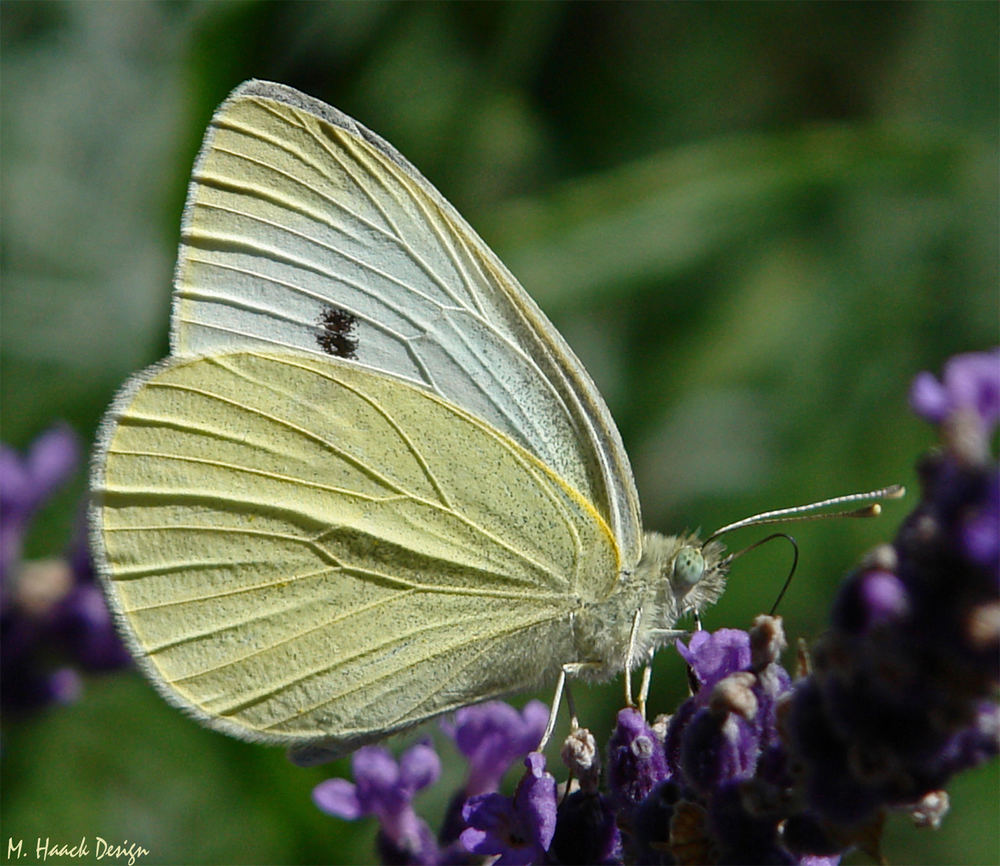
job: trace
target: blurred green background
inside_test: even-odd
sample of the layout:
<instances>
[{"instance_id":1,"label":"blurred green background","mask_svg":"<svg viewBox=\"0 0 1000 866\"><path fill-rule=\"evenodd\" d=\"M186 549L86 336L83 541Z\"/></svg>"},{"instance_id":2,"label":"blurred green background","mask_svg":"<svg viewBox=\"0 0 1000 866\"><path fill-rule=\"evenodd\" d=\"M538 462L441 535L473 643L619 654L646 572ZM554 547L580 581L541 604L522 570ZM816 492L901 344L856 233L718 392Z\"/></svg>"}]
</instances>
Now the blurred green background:
<instances>
[{"instance_id":1,"label":"blurred green background","mask_svg":"<svg viewBox=\"0 0 1000 866\"><path fill-rule=\"evenodd\" d=\"M189 169L211 112L233 87L250 76L285 82L337 106L388 139L432 180L504 259L578 352L611 406L631 456L649 529L713 528L753 512L899 481L916 493L913 462L934 434L906 410L910 378L957 352L988 348L998 341L998 9L994 2L753 4L15 2L2 4L2 437L21 449L56 419L66 419L88 443L105 406L126 376L166 354L171 272ZM319 813L309 801L313 784L348 770L345 762L311 770L293 768L279 750L250 746L202 729L162 702L137 673L91 678L80 702L25 720L5 719L2 734L2 836L72 840L84 835L137 841L152 852L144 863L352 863L372 860L373 823L347 824ZM890 537L915 497L875 520L821 523L798 528L800 571L782 610L791 639L821 632L838 581L866 549ZM890 820L884 850L893 863L1000 863L996 817L999 780L995 762L953 782L951 814L936 834ZM705 627L744 626L772 603L788 564L788 549L775 545L741 561ZM85 486L83 468L76 482L46 509L29 537L28 556L56 556L69 541ZM616 684L575 690L584 722L605 739L622 694ZM684 670L675 653L659 656L651 710L670 711L685 694ZM433 827L452 788L447 781L417 800ZM446 777L457 782L457 760L445 742Z\"/></svg>"}]
</instances>

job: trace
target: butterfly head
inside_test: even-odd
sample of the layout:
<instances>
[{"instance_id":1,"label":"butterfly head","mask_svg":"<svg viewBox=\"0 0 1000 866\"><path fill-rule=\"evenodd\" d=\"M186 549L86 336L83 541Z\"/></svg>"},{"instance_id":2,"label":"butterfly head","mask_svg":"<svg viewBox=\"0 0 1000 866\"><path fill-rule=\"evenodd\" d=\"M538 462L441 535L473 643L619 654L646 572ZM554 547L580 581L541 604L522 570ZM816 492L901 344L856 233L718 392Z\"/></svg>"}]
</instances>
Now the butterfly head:
<instances>
[{"instance_id":1,"label":"butterfly head","mask_svg":"<svg viewBox=\"0 0 1000 866\"><path fill-rule=\"evenodd\" d=\"M694 536L678 538L680 544L673 556L668 573L669 587L678 609L678 614L697 613L716 602L724 591L729 560L724 554L724 545L714 541L704 544Z\"/></svg>"},{"instance_id":2,"label":"butterfly head","mask_svg":"<svg viewBox=\"0 0 1000 866\"><path fill-rule=\"evenodd\" d=\"M728 561L724 557L724 546L715 540L704 545L696 535L666 536L655 533L647 533L644 538L643 555L638 570L642 575L642 581L656 593L662 621L657 627L669 629L682 615L699 612L716 602L724 590Z\"/></svg>"}]
</instances>

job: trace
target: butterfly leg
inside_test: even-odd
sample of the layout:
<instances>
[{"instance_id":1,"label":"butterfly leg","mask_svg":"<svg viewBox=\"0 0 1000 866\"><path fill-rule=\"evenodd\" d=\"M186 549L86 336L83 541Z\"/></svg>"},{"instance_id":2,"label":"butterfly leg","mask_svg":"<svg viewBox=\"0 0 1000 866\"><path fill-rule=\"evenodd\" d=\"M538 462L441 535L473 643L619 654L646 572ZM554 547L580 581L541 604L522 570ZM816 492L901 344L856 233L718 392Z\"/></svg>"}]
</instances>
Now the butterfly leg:
<instances>
[{"instance_id":1,"label":"butterfly leg","mask_svg":"<svg viewBox=\"0 0 1000 866\"><path fill-rule=\"evenodd\" d=\"M542 751L547 744L553 733L564 690L571 715L571 728L575 730L579 726L577 715L570 691L567 679L570 676L577 676L581 671L591 668L603 668L602 664L590 662L577 662L562 665L556 687L547 724L536 751Z\"/></svg>"},{"instance_id":2,"label":"butterfly leg","mask_svg":"<svg viewBox=\"0 0 1000 866\"><path fill-rule=\"evenodd\" d=\"M624 683L625 687L625 705L628 707L635 707L632 694L631 673L635 658L638 630L640 623L643 609L639 608L635 612L632 623L625 661Z\"/></svg>"},{"instance_id":3,"label":"butterfly leg","mask_svg":"<svg viewBox=\"0 0 1000 866\"><path fill-rule=\"evenodd\" d=\"M652 662L654 651L650 649L647 656L647 661L645 665L639 693L637 701L637 708L644 719L646 715L646 705L651 682Z\"/></svg>"},{"instance_id":4,"label":"butterfly leg","mask_svg":"<svg viewBox=\"0 0 1000 866\"><path fill-rule=\"evenodd\" d=\"M644 670L637 706L641 713L645 717L645 707L651 680L652 659L656 649L650 649L646 666ZM654 629L649 633L655 642L654 647L661 646L668 641L679 638L688 638L692 633L688 630L666 629ZM629 682L630 676L626 672L626 698L628 701L630 694ZM696 626L700 631L700 619Z\"/></svg>"},{"instance_id":5,"label":"butterfly leg","mask_svg":"<svg viewBox=\"0 0 1000 866\"><path fill-rule=\"evenodd\" d=\"M646 651L646 662L643 673L638 699L633 702L631 675L631 671L635 661L638 630L642 614L641 608L634 614L625 663L625 704L629 707L636 707L644 718L645 708L651 682L652 662L655 651L655 645ZM688 632L681 630L655 629L650 633L661 641L668 640L672 638L686 636Z\"/></svg>"},{"instance_id":6,"label":"butterfly leg","mask_svg":"<svg viewBox=\"0 0 1000 866\"><path fill-rule=\"evenodd\" d=\"M696 676L693 668L687 664L687 677L689 693L692 697L699 690L700 684ZM699 631L703 630L699 612L695 612L694 616L695 620L695 631Z\"/></svg>"}]
</instances>

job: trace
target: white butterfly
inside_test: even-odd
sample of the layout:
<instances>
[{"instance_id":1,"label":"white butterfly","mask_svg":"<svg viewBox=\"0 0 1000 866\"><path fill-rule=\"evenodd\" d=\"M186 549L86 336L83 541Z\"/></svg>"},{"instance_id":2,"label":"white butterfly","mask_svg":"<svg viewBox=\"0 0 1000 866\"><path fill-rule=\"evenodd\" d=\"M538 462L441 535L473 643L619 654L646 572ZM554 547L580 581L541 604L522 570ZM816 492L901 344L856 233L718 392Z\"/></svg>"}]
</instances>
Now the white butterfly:
<instances>
[{"instance_id":1,"label":"white butterfly","mask_svg":"<svg viewBox=\"0 0 1000 866\"><path fill-rule=\"evenodd\" d=\"M567 672L603 679L639 663L670 636L678 616L714 602L725 586L718 546L642 533L636 489L618 431L595 386L566 343L499 260L439 193L386 142L335 109L282 85L251 80L234 91L213 118L192 175L176 272L170 357L129 381L104 420L93 471L92 539L115 612L143 669L166 698L212 727L245 739L287 744L305 757L347 749L467 704L533 686Z\"/></svg>"}]
</instances>

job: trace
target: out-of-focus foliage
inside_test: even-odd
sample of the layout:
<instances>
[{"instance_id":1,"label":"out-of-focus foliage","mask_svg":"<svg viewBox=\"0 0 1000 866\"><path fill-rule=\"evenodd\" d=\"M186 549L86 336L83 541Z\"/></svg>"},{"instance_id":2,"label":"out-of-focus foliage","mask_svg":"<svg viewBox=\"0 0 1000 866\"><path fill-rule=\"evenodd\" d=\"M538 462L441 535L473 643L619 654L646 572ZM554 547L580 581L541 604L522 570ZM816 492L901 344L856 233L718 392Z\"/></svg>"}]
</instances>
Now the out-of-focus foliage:
<instances>
[{"instance_id":1,"label":"out-of-focus foliage","mask_svg":"<svg viewBox=\"0 0 1000 866\"><path fill-rule=\"evenodd\" d=\"M334 104L390 140L442 190L511 267L579 353L608 400L632 456L649 528L714 527L758 510L913 478L912 462L933 437L904 407L910 378L956 352L986 348L998 341L998 8L994 3L691 4L183 3L47 2L0 6L2 49L2 437L20 448L58 417L90 437L115 388L133 371L165 355L171 271L189 168L210 113L232 87L250 76L283 81ZM280 753L204 731L164 704L135 673L90 682L79 704L3 727L3 836L73 841L83 835L138 841L157 863L351 863L371 858L371 827L339 824L311 806L311 785L345 765L309 771L293 768ZM890 538L906 505L892 505L880 521L817 524L796 531L803 557L783 611L790 636L817 634L839 577L876 541ZM893 863L997 862L996 765L959 780L952 790L953 811L937 834L891 823L884 849ZM771 603L787 567L788 551L776 545L742 561L707 625L744 627ZM43 516L29 541L28 555L54 555L68 542L83 478ZM617 684L576 692L584 722L606 737L621 691ZM674 653L659 658L651 708L667 711L683 696L684 672ZM422 806L434 824L445 803L428 800Z\"/></svg>"}]
</instances>

